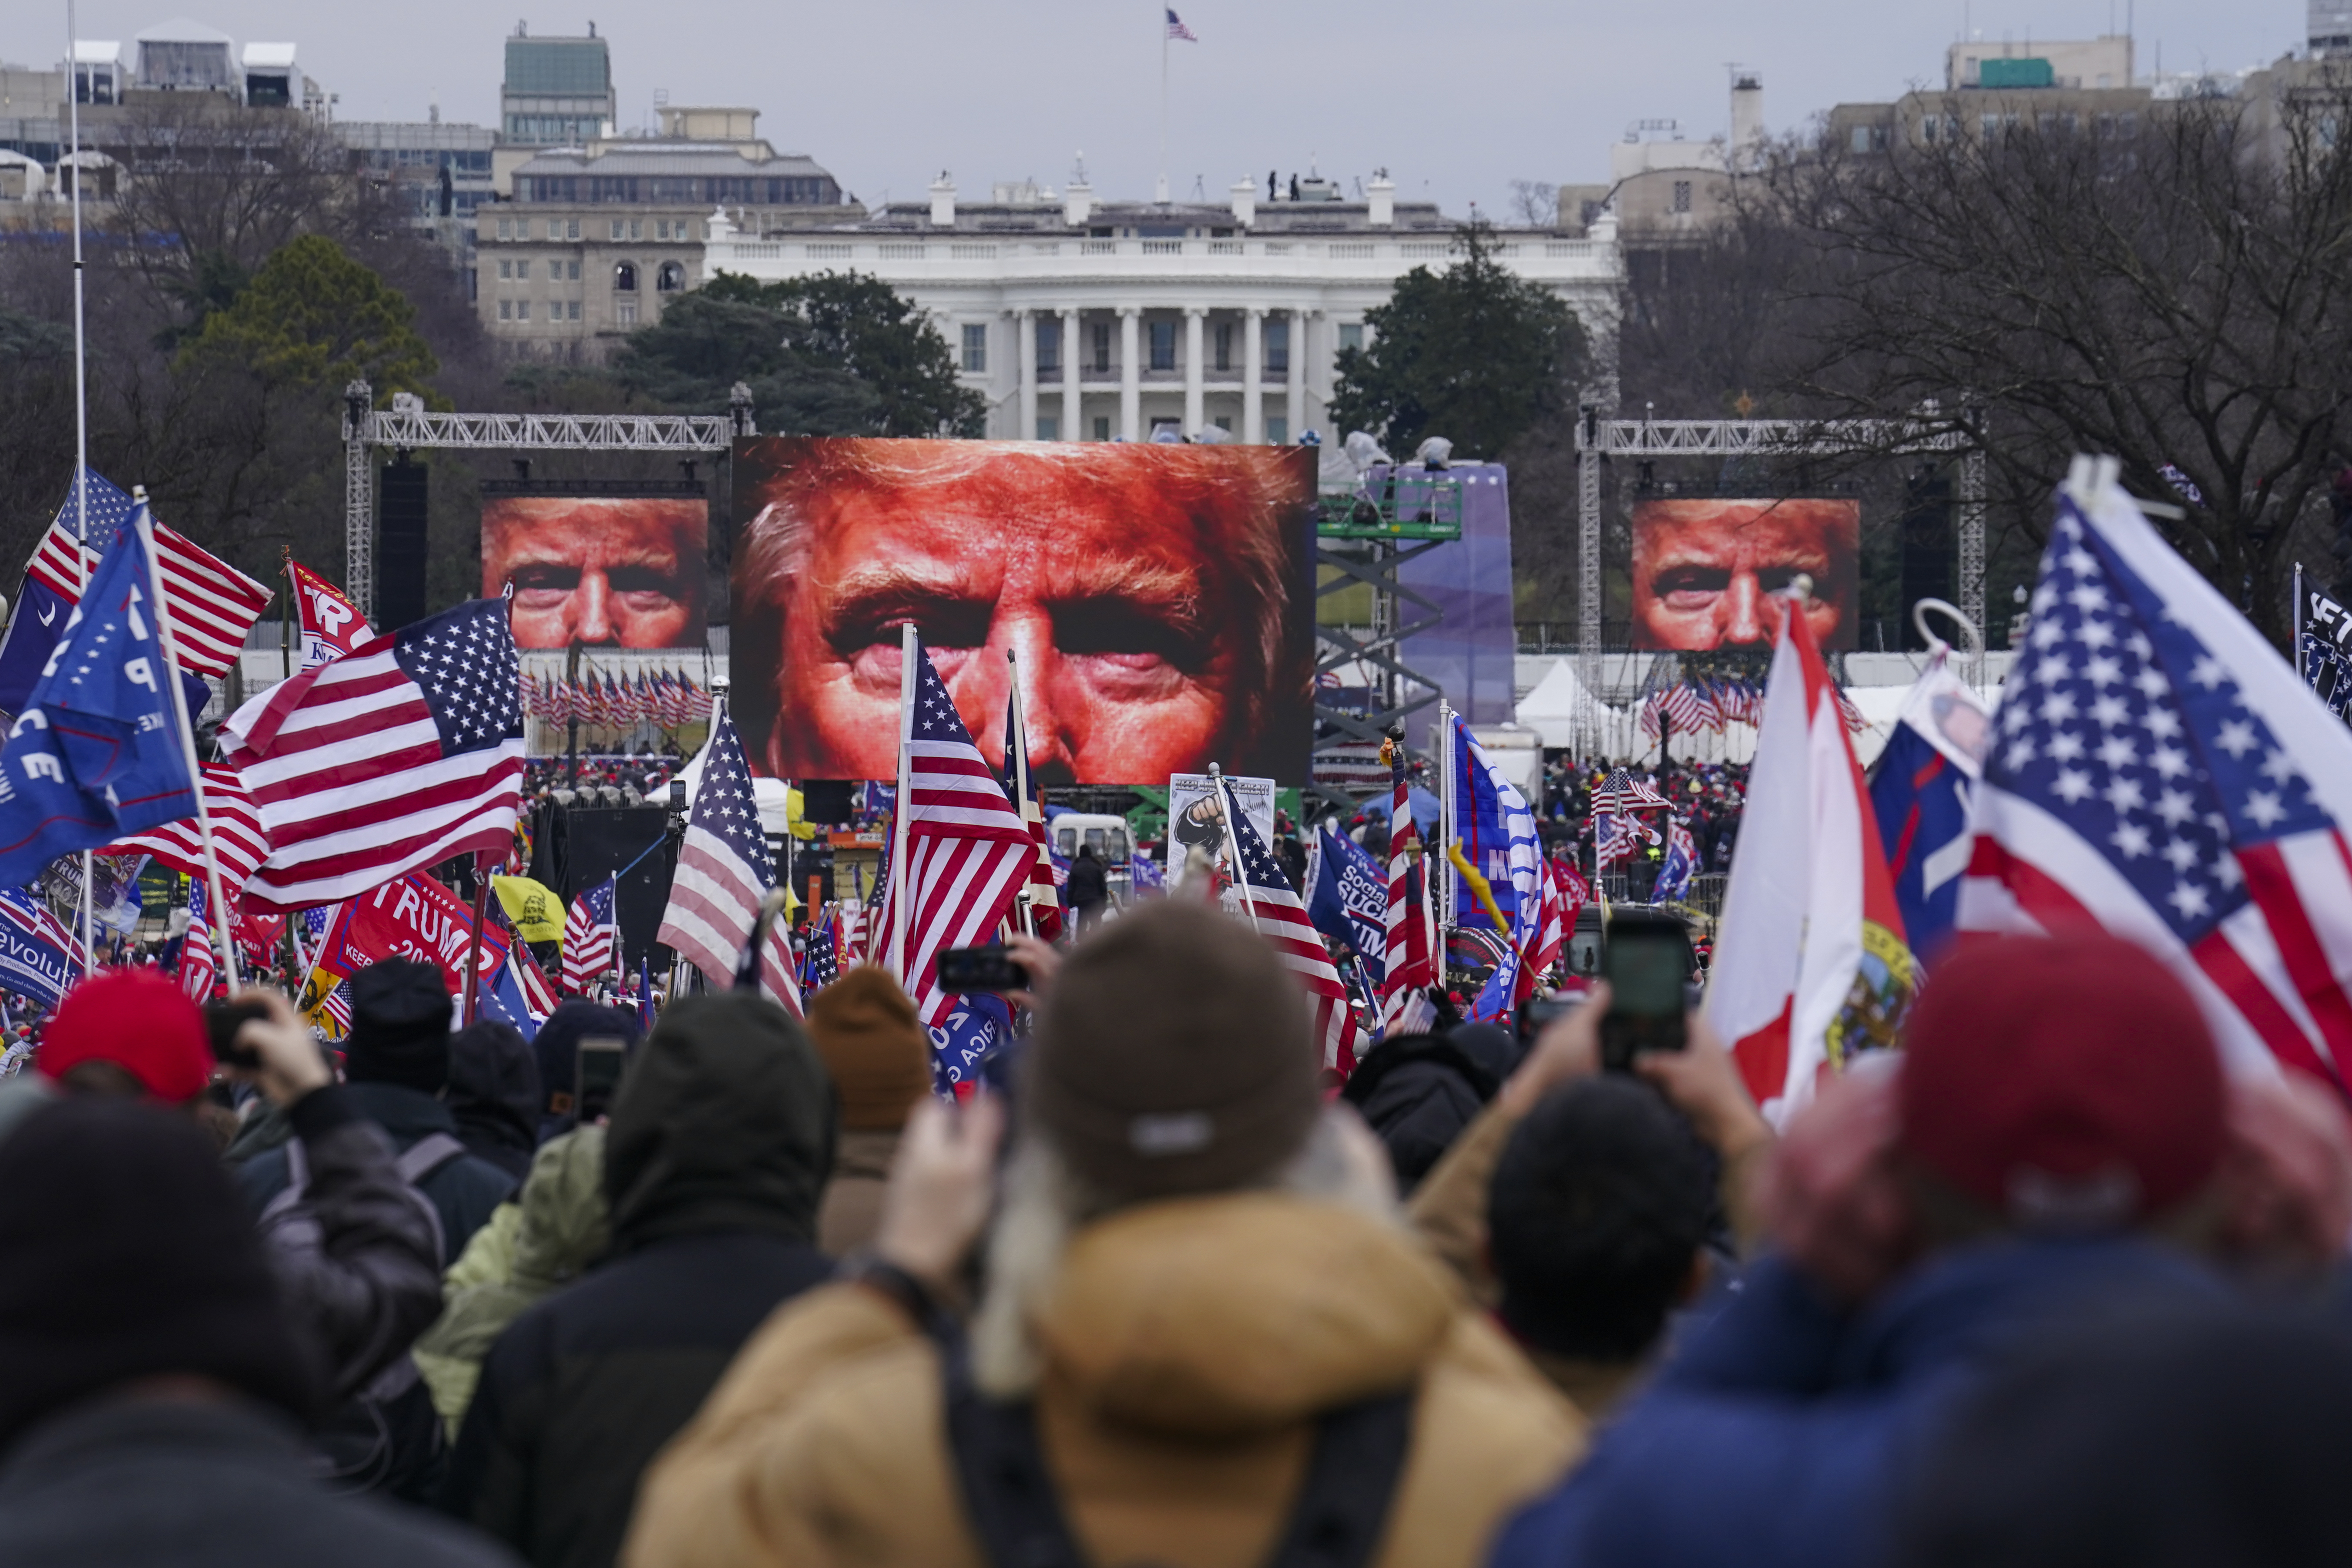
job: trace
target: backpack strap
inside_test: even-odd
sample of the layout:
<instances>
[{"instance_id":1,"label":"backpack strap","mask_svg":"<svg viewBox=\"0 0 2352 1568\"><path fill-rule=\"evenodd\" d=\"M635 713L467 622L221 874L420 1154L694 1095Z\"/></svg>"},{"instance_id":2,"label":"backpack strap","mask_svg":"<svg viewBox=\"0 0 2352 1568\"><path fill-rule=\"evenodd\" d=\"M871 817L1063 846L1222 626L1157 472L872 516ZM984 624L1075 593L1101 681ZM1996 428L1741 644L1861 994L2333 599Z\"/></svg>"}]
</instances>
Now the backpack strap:
<instances>
[{"instance_id":1,"label":"backpack strap","mask_svg":"<svg viewBox=\"0 0 2352 1568\"><path fill-rule=\"evenodd\" d=\"M988 1398L973 1384L967 1346L959 1338L944 1345L946 1427L966 1514L992 1568L1086 1568L1087 1561L1071 1531L1045 1462L1031 1402L1008 1403ZM1408 1391L1330 1411L1319 1419L1307 1469L1266 1568L1365 1568L1377 1551L1410 1448L1416 1391Z\"/></svg>"},{"instance_id":2,"label":"backpack strap","mask_svg":"<svg viewBox=\"0 0 2352 1568\"><path fill-rule=\"evenodd\" d=\"M434 1132L419 1140L398 1156L396 1167L403 1180L413 1185L419 1185L439 1169L467 1153L465 1146L455 1137L444 1132Z\"/></svg>"}]
</instances>

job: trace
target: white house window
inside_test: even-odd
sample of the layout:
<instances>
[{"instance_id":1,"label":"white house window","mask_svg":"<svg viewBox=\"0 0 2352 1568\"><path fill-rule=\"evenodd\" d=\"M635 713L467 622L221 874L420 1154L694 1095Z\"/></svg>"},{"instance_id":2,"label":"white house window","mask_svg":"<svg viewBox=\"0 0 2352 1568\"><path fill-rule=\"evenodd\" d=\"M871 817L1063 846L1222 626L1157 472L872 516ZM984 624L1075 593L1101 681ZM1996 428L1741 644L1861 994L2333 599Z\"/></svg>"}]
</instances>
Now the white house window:
<instances>
[{"instance_id":1,"label":"white house window","mask_svg":"<svg viewBox=\"0 0 2352 1568\"><path fill-rule=\"evenodd\" d=\"M1098 321L1092 325L1093 369L1099 374L1106 374L1111 369L1111 328L1109 322ZM1107 436L1098 438L1108 439Z\"/></svg>"},{"instance_id":2,"label":"white house window","mask_svg":"<svg viewBox=\"0 0 2352 1568\"><path fill-rule=\"evenodd\" d=\"M1217 324L1214 332L1214 368L1221 373L1232 370L1232 352L1233 328L1230 322Z\"/></svg>"},{"instance_id":3,"label":"white house window","mask_svg":"<svg viewBox=\"0 0 2352 1568\"><path fill-rule=\"evenodd\" d=\"M1093 419L1093 437L1096 441L1106 442L1110 439L1110 418L1099 416Z\"/></svg>"},{"instance_id":4,"label":"white house window","mask_svg":"<svg viewBox=\"0 0 2352 1568\"><path fill-rule=\"evenodd\" d=\"M1037 439L1044 441L1057 441L1061 437L1058 416L1041 414L1037 419Z\"/></svg>"},{"instance_id":5,"label":"white house window","mask_svg":"<svg viewBox=\"0 0 2352 1568\"><path fill-rule=\"evenodd\" d=\"M1290 333L1288 321L1268 321L1264 330L1265 368L1268 373L1279 375L1287 374L1290 356Z\"/></svg>"},{"instance_id":6,"label":"white house window","mask_svg":"<svg viewBox=\"0 0 2352 1568\"><path fill-rule=\"evenodd\" d=\"M1340 351L1355 350L1360 351L1363 348L1364 330L1361 323L1341 323L1338 329L1338 346Z\"/></svg>"},{"instance_id":7,"label":"white house window","mask_svg":"<svg viewBox=\"0 0 2352 1568\"><path fill-rule=\"evenodd\" d=\"M1036 367L1041 375L1055 374L1061 370L1061 323L1056 318L1040 318L1035 324L1035 347ZM1052 439L1055 437L1041 436L1042 439Z\"/></svg>"},{"instance_id":8,"label":"white house window","mask_svg":"<svg viewBox=\"0 0 2352 1568\"><path fill-rule=\"evenodd\" d=\"M1149 323L1150 336L1150 368L1155 371L1167 371L1176 369L1176 324L1172 321L1160 321Z\"/></svg>"},{"instance_id":9,"label":"white house window","mask_svg":"<svg viewBox=\"0 0 2352 1568\"><path fill-rule=\"evenodd\" d=\"M983 324L965 324L961 331L961 368L968 373L984 373L987 369L987 327Z\"/></svg>"},{"instance_id":10,"label":"white house window","mask_svg":"<svg viewBox=\"0 0 2352 1568\"><path fill-rule=\"evenodd\" d=\"M1274 445L1287 445L1289 437L1286 417L1279 416L1269 416L1265 422L1267 442Z\"/></svg>"}]
</instances>

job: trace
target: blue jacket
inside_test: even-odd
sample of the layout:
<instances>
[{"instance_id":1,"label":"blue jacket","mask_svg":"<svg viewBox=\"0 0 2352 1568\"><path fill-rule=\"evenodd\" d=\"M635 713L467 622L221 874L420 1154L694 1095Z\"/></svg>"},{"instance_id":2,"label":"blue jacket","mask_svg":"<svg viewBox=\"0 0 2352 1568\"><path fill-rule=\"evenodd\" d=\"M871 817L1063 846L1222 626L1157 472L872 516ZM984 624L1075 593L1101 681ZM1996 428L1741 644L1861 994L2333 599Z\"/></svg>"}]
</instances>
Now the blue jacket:
<instances>
[{"instance_id":1,"label":"blue jacket","mask_svg":"<svg viewBox=\"0 0 2352 1568\"><path fill-rule=\"evenodd\" d=\"M1601 1436L1591 1458L1556 1490L1529 1506L1501 1535L1491 1561L1498 1568L1604 1568L1620 1563L1696 1568L1860 1568L1881 1559L1900 1482L1933 1438L1942 1419L2000 1347L2026 1331L2113 1299L2219 1292L2221 1282L2185 1254L2137 1240L2008 1242L1958 1250L1930 1262L1859 1313L1841 1313L1785 1262L1769 1257L1751 1268L1737 1300Z\"/></svg>"}]
</instances>

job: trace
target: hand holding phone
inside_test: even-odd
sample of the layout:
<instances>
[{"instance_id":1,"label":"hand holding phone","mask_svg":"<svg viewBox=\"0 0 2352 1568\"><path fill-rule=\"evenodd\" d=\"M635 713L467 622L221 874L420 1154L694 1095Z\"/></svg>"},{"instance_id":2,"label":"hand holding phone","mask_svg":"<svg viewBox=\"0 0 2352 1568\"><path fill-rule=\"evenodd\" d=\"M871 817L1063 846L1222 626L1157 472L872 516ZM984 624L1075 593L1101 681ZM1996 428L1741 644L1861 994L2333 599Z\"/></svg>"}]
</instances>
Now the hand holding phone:
<instances>
[{"instance_id":1,"label":"hand holding phone","mask_svg":"<svg viewBox=\"0 0 2352 1568\"><path fill-rule=\"evenodd\" d=\"M943 993L1028 991L1032 981L1028 971L999 946L950 948L940 952L937 963L937 981Z\"/></svg>"},{"instance_id":2,"label":"hand holding phone","mask_svg":"<svg viewBox=\"0 0 2352 1568\"><path fill-rule=\"evenodd\" d=\"M1675 915L1643 910L1624 910L1612 915L1606 931L1601 967L1611 989L1610 1004L1601 1024L1601 1061L1607 1071L1631 1072L1636 1057L1650 1051L1679 1051L1685 1047L1691 951L1686 925Z\"/></svg>"}]
</instances>

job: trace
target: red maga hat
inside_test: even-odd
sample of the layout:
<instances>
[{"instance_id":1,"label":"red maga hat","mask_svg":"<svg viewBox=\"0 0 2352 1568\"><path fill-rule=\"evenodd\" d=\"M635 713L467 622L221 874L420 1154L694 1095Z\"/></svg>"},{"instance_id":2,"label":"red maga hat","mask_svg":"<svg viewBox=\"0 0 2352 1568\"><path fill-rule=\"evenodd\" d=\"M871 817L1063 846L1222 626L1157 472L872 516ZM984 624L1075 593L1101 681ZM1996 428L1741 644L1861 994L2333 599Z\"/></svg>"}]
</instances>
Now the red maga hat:
<instances>
[{"instance_id":1,"label":"red maga hat","mask_svg":"<svg viewBox=\"0 0 2352 1568\"><path fill-rule=\"evenodd\" d=\"M109 1061L131 1073L155 1100L182 1102L205 1090L214 1068L207 1030L199 1006L159 970L107 970L69 990L44 1029L37 1066L48 1078L58 1079L79 1063L94 1060Z\"/></svg>"}]
</instances>

